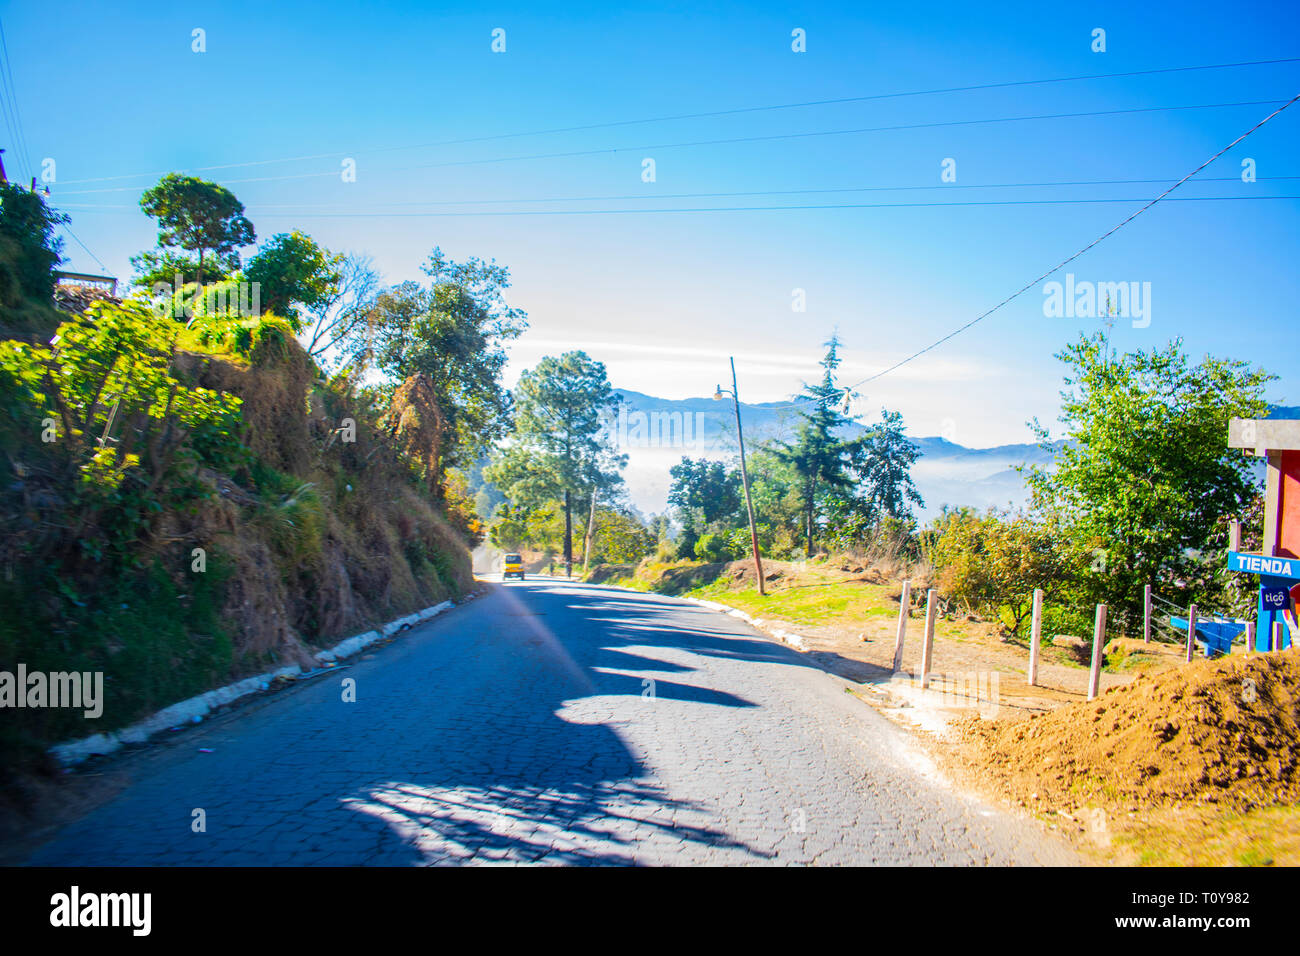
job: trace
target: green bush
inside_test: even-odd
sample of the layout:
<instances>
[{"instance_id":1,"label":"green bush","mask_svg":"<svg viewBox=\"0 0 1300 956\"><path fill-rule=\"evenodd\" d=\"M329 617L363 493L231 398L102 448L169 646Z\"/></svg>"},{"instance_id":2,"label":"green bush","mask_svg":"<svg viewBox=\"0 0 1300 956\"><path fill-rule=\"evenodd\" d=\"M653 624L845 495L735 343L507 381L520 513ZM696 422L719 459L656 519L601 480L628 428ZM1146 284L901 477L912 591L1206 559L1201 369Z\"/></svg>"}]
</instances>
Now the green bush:
<instances>
[{"instance_id":1,"label":"green bush","mask_svg":"<svg viewBox=\"0 0 1300 956\"><path fill-rule=\"evenodd\" d=\"M9 541L3 552L11 557L16 550L28 558L74 546L97 560L111 554L128 563L136 561L137 541L161 511L210 494L195 478L199 465L228 470L247 458L239 437L241 400L223 393L183 384L171 366L179 325L156 314L139 301L99 303L62 323L50 345L0 341L0 436L10 453L0 465L0 487L11 493L41 491L43 500L52 503L42 526Z\"/></svg>"},{"instance_id":2,"label":"green bush","mask_svg":"<svg viewBox=\"0 0 1300 956\"><path fill-rule=\"evenodd\" d=\"M964 509L946 513L929 533L928 557L938 574L939 591L975 614L1001 621L1010 633L1017 634L1031 613L1033 590L1043 588L1047 598L1064 598L1072 564L1070 557L1058 551L1060 535L1047 524L1036 523L1022 515L1013 515L993 510L981 515Z\"/></svg>"},{"instance_id":3,"label":"green bush","mask_svg":"<svg viewBox=\"0 0 1300 956\"><path fill-rule=\"evenodd\" d=\"M705 533L695 544L695 556L701 560L709 562L724 562L732 560L736 557L728 534Z\"/></svg>"}]
</instances>

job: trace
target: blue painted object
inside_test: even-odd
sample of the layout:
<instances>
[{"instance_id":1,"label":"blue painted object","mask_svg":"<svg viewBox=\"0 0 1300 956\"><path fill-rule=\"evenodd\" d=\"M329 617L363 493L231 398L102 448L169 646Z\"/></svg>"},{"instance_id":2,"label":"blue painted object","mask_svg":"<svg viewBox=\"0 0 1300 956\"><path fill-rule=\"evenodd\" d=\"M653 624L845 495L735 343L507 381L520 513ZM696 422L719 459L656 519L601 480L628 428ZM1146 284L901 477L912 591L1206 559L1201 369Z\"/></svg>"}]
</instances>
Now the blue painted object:
<instances>
[{"instance_id":1,"label":"blue painted object","mask_svg":"<svg viewBox=\"0 0 1300 956\"><path fill-rule=\"evenodd\" d=\"M1228 561L1228 570L1257 574L1264 576L1294 580L1300 580L1300 559L1281 557L1268 557L1258 554L1229 551L1227 555Z\"/></svg>"},{"instance_id":2,"label":"blue painted object","mask_svg":"<svg viewBox=\"0 0 1300 956\"><path fill-rule=\"evenodd\" d=\"M1275 622L1281 622L1282 626L1281 649L1289 648L1291 644L1289 629L1286 619L1286 608L1273 606L1265 600L1268 593L1291 587L1295 583L1289 578L1260 574L1260 593L1257 609L1257 618L1259 622L1256 635L1256 650L1262 653L1270 651L1273 627Z\"/></svg>"},{"instance_id":3,"label":"blue painted object","mask_svg":"<svg viewBox=\"0 0 1300 956\"><path fill-rule=\"evenodd\" d=\"M1196 628L1196 641L1205 646L1207 655L1212 652L1226 654L1230 653L1231 645L1234 639L1245 630L1245 624L1240 622L1223 622L1198 620ZM1170 617L1170 624L1185 635L1190 625L1187 618Z\"/></svg>"}]
</instances>

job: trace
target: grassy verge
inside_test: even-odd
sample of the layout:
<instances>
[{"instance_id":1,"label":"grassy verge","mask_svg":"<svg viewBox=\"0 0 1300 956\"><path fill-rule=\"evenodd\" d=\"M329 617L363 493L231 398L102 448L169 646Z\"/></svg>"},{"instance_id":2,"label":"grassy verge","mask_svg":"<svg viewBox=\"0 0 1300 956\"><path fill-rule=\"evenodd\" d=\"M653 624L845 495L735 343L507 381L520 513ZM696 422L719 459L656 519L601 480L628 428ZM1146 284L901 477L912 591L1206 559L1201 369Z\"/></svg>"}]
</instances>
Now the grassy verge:
<instances>
[{"instance_id":1,"label":"grassy verge","mask_svg":"<svg viewBox=\"0 0 1300 956\"><path fill-rule=\"evenodd\" d=\"M1191 810L1180 813L1168 812L1119 833L1114 840L1111 858L1118 862L1131 862L1143 866L1294 866L1300 863L1300 806L1284 806L1257 809L1243 813Z\"/></svg>"},{"instance_id":2,"label":"grassy verge","mask_svg":"<svg viewBox=\"0 0 1300 956\"><path fill-rule=\"evenodd\" d=\"M57 603L45 604L23 598L40 590L24 579L6 584L3 602L13 609L0 623L0 661L22 661L30 672L103 672L102 716L88 720L78 708L5 709L0 715L0 766L9 768L39 759L48 742L115 730L155 710L213 687L231 671L233 660L232 638L220 614L220 597L230 570L215 556L205 575L192 575L184 594L159 562L100 584L93 592L79 594L63 581Z\"/></svg>"},{"instance_id":3,"label":"grassy verge","mask_svg":"<svg viewBox=\"0 0 1300 956\"><path fill-rule=\"evenodd\" d=\"M828 575L812 573L799 583L770 586L767 596L760 595L753 583L736 588L730 580L719 580L686 592L691 596L724 603L757 616L779 618L794 624L817 626L841 624L850 627L871 619L895 619L898 615L897 595L899 587L855 581L836 581Z\"/></svg>"}]
</instances>

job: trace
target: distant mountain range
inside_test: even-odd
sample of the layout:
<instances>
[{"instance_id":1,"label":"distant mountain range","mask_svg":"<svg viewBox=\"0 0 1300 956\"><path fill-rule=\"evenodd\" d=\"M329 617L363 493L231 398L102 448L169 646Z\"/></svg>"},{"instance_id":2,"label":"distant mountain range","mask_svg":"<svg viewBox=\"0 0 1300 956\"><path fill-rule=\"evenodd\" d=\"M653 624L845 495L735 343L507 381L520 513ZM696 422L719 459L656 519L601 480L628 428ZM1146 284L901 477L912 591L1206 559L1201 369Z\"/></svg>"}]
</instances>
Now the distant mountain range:
<instances>
[{"instance_id":1,"label":"distant mountain range","mask_svg":"<svg viewBox=\"0 0 1300 956\"><path fill-rule=\"evenodd\" d=\"M728 394L722 402L708 398L669 400L626 389L618 389L624 408L608 422L617 446L629 457L624 477L631 502L645 515L664 512L669 484L669 468L684 457L726 459L736 455L736 429L733 404ZM999 507L1023 505L1028 495L1025 483L1015 467L1022 464L1043 465L1050 463L1063 442L1054 442L1048 450L1031 443L972 449L935 436L912 438L922 452L912 470L912 478L926 505L915 512L923 523L945 506ZM797 410L788 403L740 404L747 447L770 438L790 438L800 418ZM1269 418L1300 418L1300 407L1273 406Z\"/></svg>"},{"instance_id":2,"label":"distant mountain range","mask_svg":"<svg viewBox=\"0 0 1300 956\"><path fill-rule=\"evenodd\" d=\"M735 457L736 431L733 402L708 399L667 400L625 389L617 390L625 405L609 423L615 442L629 458L624 475L631 502L646 515L665 511L669 480L668 469L683 457L721 459ZM1047 464L1054 454L1032 443L971 449L937 436L912 439L922 451L911 475L926 504L916 515L923 521L938 513L942 505L986 507L1022 504L1027 496L1023 480L1014 469L1019 464ZM740 404L747 447L767 439L791 437L799 419L798 411L788 403Z\"/></svg>"}]
</instances>

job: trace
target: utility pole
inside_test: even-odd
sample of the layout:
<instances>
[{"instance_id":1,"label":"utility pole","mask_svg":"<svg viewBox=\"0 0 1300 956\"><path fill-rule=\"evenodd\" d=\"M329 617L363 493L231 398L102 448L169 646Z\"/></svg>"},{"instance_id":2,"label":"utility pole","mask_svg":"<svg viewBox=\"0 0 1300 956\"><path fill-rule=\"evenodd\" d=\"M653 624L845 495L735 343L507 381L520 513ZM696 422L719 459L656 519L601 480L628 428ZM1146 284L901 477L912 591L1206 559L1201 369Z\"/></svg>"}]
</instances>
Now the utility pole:
<instances>
[{"instance_id":1,"label":"utility pole","mask_svg":"<svg viewBox=\"0 0 1300 956\"><path fill-rule=\"evenodd\" d=\"M590 506L589 517L584 542L584 549L583 554L584 558L583 571L585 575L589 568L590 553L594 528L594 521L596 510L597 487L593 483Z\"/></svg>"},{"instance_id":2,"label":"utility pole","mask_svg":"<svg viewBox=\"0 0 1300 956\"><path fill-rule=\"evenodd\" d=\"M4 168L2 155L6 150L0 147L0 183L7 183L7 178Z\"/></svg>"},{"instance_id":3,"label":"utility pole","mask_svg":"<svg viewBox=\"0 0 1300 956\"><path fill-rule=\"evenodd\" d=\"M573 561L572 550L571 491L566 487L564 494L565 524L565 570L566 578L572 578L572 565Z\"/></svg>"},{"instance_id":4,"label":"utility pole","mask_svg":"<svg viewBox=\"0 0 1300 956\"><path fill-rule=\"evenodd\" d=\"M733 388L731 392L734 402L742 477L751 535L752 551L756 569L759 595L765 595L765 585L757 536L755 518L748 480L739 403L737 381L733 356L730 361L733 378ZM719 385L714 396L715 400L721 400L725 393Z\"/></svg>"}]
</instances>

